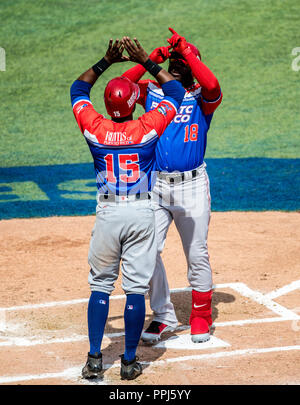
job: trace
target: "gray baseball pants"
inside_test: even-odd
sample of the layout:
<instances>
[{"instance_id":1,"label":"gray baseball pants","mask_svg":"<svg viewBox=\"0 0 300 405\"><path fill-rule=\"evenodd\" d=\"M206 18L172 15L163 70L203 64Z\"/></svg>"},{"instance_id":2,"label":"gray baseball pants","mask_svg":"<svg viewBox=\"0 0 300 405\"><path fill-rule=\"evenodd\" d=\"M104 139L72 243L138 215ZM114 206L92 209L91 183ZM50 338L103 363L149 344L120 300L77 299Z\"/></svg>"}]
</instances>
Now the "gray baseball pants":
<instances>
[{"instance_id":1,"label":"gray baseball pants","mask_svg":"<svg viewBox=\"0 0 300 405\"><path fill-rule=\"evenodd\" d=\"M174 174L170 174L165 178L157 178L155 186L153 190L153 197L155 204L156 237L158 246L155 271L151 280L149 293L150 299L150 306L154 313L154 320L171 326L176 327L178 323L173 304L170 299L170 293L164 265L161 256L169 227L173 220L181 238L183 248L187 262L187 276L190 286L197 291L203 292L211 290L212 286L212 274L207 245L207 238L211 212L209 179L205 168L207 164L203 163L200 167L196 169L196 176L192 178L192 172L185 172L185 178L182 182L182 173L174 173L175 182L170 184L170 178Z\"/></svg>"},{"instance_id":2,"label":"gray baseball pants","mask_svg":"<svg viewBox=\"0 0 300 405\"><path fill-rule=\"evenodd\" d=\"M100 291L110 294L115 289L114 284L118 277L119 273L120 263L122 272L122 288L126 294L140 294L145 295L149 288L149 283L154 271L157 252L157 247L155 239L155 221L153 204L148 200L137 201L113 202L106 202L98 203L96 211L96 219L94 228L93 228L88 257L88 261L91 268L88 279L90 285L91 291Z\"/></svg>"}]
</instances>

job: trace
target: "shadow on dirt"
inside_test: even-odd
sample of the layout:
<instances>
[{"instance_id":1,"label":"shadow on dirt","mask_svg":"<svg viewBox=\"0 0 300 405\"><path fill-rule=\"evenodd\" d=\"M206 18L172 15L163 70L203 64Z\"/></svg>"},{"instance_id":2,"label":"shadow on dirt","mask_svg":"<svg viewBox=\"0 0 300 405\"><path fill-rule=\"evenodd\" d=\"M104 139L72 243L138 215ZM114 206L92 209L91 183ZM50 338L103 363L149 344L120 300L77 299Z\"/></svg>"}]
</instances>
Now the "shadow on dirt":
<instances>
[{"instance_id":1,"label":"shadow on dirt","mask_svg":"<svg viewBox=\"0 0 300 405\"><path fill-rule=\"evenodd\" d=\"M101 350L103 357L104 377L107 370L111 369L111 365L120 361L120 355L124 353L125 347L125 340L123 315L117 316L109 316L106 326L105 333L109 338L112 334L119 339L112 338L108 345ZM150 363L154 362L162 357L166 350L165 348L156 348L152 345L146 344L140 340L137 350L136 354L143 366L143 369L147 368L150 364ZM152 320L152 316L146 315L144 326L145 329ZM172 334L165 333L164 338L165 339L169 338ZM115 324L121 324L122 323L123 327L116 327ZM118 371L119 374L119 368Z\"/></svg>"},{"instance_id":2,"label":"shadow on dirt","mask_svg":"<svg viewBox=\"0 0 300 405\"><path fill-rule=\"evenodd\" d=\"M110 334L120 334L118 339L112 339L106 347L102 350L104 367L106 372L107 366L104 365L113 364L119 360L119 355L124 352L125 341L123 317L121 315L117 316L109 316L106 327L105 332L106 335L110 336ZM162 340L166 340L175 335L180 331L186 329L189 333L189 319L191 308L191 291L171 293L171 299L174 305L179 325L178 323L179 330L172 332L166 332L163 336ZM163 354L166 352L166 348L162 347L157 348L153 345L146 344L140 341L137 351L137 353L139 360L143 365L143 369L146 369L149 365L151 363L162 358ZM221 303L231 303L235 301L235 297L231 294L215 291L213 295L212 304L212 314L213 322L217 320L219 315L218 306ZM144 327L146 328L154 317L151 315L146 315ZM114 326L116 323L120 324L122 321L123 328ZM214 329L212 329L212 334L214 333Z\"/></svg>"}]
</instances>

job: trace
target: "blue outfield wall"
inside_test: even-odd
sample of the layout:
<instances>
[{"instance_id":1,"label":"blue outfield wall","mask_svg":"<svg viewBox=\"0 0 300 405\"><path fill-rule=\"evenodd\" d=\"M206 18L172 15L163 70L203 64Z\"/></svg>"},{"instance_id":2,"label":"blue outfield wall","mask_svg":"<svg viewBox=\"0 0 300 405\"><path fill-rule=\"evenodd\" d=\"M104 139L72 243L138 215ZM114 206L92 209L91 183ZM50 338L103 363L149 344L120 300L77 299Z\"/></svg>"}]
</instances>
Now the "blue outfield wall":
<instances>
[{"instance_id":1,"label":"blue outfield wall","mask_svg":"<svg viewBox=\"0 0 300 405\"><path fill-rule=\"evenodd\" d=\"M81 164L70 164L47 166L0 168L0 219L21 218L35 217L93 215L95 211L96 201L96 185L93 164L88 162ZM271 210L296 211L300 209L299 193L300 189L300 159L271 159L267 158L221 159L206 159L207 169L210 179L212 203L212 211L264 211Z\"/></svg>"}]
</instances>

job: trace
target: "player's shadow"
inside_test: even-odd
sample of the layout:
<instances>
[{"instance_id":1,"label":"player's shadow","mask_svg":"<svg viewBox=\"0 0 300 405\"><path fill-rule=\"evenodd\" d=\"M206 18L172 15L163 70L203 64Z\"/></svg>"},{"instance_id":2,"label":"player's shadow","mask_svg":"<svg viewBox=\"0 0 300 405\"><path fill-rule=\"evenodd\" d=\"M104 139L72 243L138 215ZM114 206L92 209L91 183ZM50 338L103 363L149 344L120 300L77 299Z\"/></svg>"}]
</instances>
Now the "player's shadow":
<instances>
[{"instance_id":1,"label":"player's shadow","mask_svg":"<svg viewBox=\"0 0 300 405\"><path fill-rule=\"evenodd\" d=\"M104 369L104 377L106 372L112 367L108 366L120 361L120 355L124 353L125 343L123 308L122 309L120 315L109 315L105 329L105 334L110 340L108 344L106 344L102 350ZM178 329L173 332L166 332L162 337L163 342L181 331L189 328L189 321L192 305L192 296L191 291L180 291L182 292L171 293L171 300L174 306L178 321ZM140 340L137 350L137 354L143 365L143 369L147 368L152 363L161 358L166 351L164 346L157 347L156 344L152 345L145 344ZM212 314L213 322L217 319L219 314L218 307L219 303L229 304L235 301L235 297L231 294L217 291L214 291L212 301ZM154 317L147 314L145 320L144 329L148 326ZM212 329L210 333L214 334L214 329Z\"/></svg>"},{"instance_id":2,"label":"player's shadow","mask_svg":"<svg viewBox=\"0 0 300 405\"><path fill-rule=\"evenodd\" d=\"M105 330L105 334L110 340L109 344L102 349L104 368L104 378L106 372L111 368L106 364L112 364L120 360L119 355L124 353L125 342L123 313L114 317L109 315ZM178 329L173 332L167 332L163 335L162 340L165 341L182 330L189 330L189 318L192 304L191 291L184 291L171 293L171 300L174 306L178 321ZM144 343L140 340L137 350L137 354L143 365L143 369L145 369L152 363L161 358L166 351L164 346L158 347L155 345L149 345ZM217 319L219 314L218 307L220 303L228 304L234 302L235 298L232 294L216 291L214 291L212 301L212 314L213 322ZM146 315L144 326L145 329L153 319L153 315ZM214 334L214 329L212 329L210 333ZM98 381L94 380L95 384Z\"/></svg>"},{"instance_id":3,"label":"player's shadow","mask_svg":"<svg viewBox=\"0 0 300 405\"><path fill-rule=\"evenodd\" d=\"M120 359L120 355L124 353L125 347L125 331L123 314L115 316L108 316L108 318L105 330L105 334L110 340L109 344L102 349L101 349L103 360L103 365L105 370L102 379L93 380L94 382L101 381L105 377L105 373L111 368L108 364L117 363ZM148 345L140 340L136 353L139 358L139 362L141 362L144 369L148 367L150 363L154 362L160 358L166 350L165 348L156 348L155 345ZM148 326L152 319L152 316L146 315L144 326L144 330ZM165 335L167 339L167 335Z\"/></svg>"}]
</instances>

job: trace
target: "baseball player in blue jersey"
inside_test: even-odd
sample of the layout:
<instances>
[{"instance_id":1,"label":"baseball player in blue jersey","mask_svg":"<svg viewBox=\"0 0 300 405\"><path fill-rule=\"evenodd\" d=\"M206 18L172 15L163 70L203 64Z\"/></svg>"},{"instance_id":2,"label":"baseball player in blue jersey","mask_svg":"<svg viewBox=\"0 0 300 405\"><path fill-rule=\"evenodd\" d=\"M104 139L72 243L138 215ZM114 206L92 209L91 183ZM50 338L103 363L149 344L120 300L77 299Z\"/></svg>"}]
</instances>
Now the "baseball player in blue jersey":
<instances>
[{"instance_id":1,"label":"baseball player in blue jersey","mask_svg":"<svg viewBox=\"0 0 300 405\"><path fill-rule=\"evenodd\" d=\"M192 307L190 315L191 340L196 343L209 341L212 322L212 274L207 245L207 239L211 210L209 180L205 167L204 157L207 143L207 135L214 112L222 100L222 93L217 79L208 67L202 62L199 50L182 36L178 35L173 29L169 28L173 35L168 40L170 46L157 48L150 54L150 58L157 63L162 63L169 58L169 71L177 81L182 83L186 91L185 95L176 115L159 140L156 150L156 161L157 179L153 192L156 204L155 216L158 251L156 266L150 285L150 305L154 313L154 317L148 328L142 333L142 340L151 343L158 341L164 332L175 330L178 324L177 318L172 304L165 270L161 257L168 229L173 219L180 235L188 267L188 280L192 290ZM139 84L141 95L138 102L149 112L160 103L164 96L164 92L160 85L150 80L139 80L145 72L144 66L138 65L124 73L124 76Z\"/></svg>"},{"instance_id":2,"label":"baseball player in blue jersey","mask_svg":"<svg viewBox=\"0 0 300 405\"><path fill-rule=\"evenodd\" d=\"M96 378L102 376L103 371L101 346L109 309L109 298L118 277L120 263L122 260L122 287L126 295L126 302L124 312L125 334L125 350L121 357L120 378L130 380L135 378L142 373L142 366L137 360L136 351L145 320L145 296L154 270L157 252L155 239L154 212L151 200L152 176L157 141L175 115L184 95L184 89L169 73L150 60L147 54L136 39L134 41L125 36L122 41L110 41L106 55L97 63L81 75L71 86L71 100L75 118L92 154L98 190L95 227L92 232L88 260L90 266L89 281L91 292L88 307L88 326L90 349L81 375L85 378ZM113 63L131 60L142 64L156 79L161 85L165 95L156 108L133 120L133 112L139 96L139 87L124 76L113 79L107 84L104 95L104 99L107 111L112 119L107 119L95 110L90 100L90 92L93 85L103 72ZM122 54L125 46L130 58Z\"/></svg>"}]
</instances>

